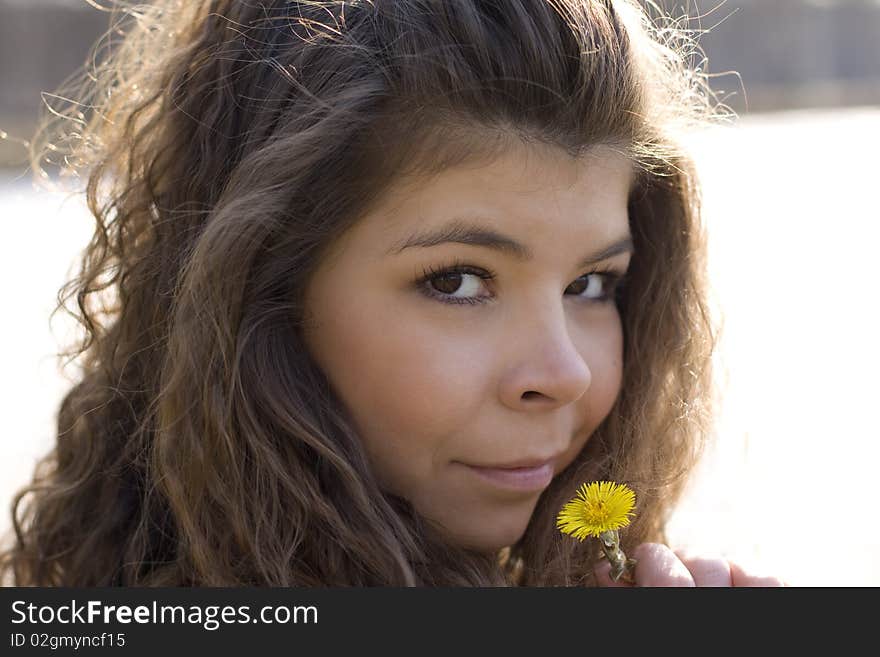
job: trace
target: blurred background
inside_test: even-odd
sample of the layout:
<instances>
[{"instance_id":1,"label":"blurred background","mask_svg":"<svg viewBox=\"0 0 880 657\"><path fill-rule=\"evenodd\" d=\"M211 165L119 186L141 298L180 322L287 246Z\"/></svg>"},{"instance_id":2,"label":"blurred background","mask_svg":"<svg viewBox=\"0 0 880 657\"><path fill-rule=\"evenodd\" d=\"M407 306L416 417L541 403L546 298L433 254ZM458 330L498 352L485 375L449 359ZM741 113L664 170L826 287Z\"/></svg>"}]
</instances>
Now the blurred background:
<instances>
[{"instance_id":1,"label":"blurred background","mask_svg":"<svg viewBox=\"0 0 880 657\"><path fill-rule=\"evenodd\" d=\"M692 148L702 170L705 214L710 240L710 275L723 329L716 360L723 393L716 437L671 526L673 544L721 553L804 586L880 586L880 525L875 521L880 495L873 481L880 461L880 431L873 415L880 374L880 317L875 286L880 280L877 155L880 151L880 0L691 0L658 3L673 15L689 14L688 28L696 30L717 95L739 116L732 123L691 134ZM6 375L0 379L0 531L7 531L12 493L29 480L36 459L52 446L56 406L69 383L54 356L73 325L61 315L49 323L57 292L90 237L92 225L81 198L37 189L27 168L27 145L41 107L41 92L51 92L85 60L91 46L109 27L108 14L95 8L109 0L0 0L0 276L5 307L0 335L0 363Z\"/></svg>"}]
</instances>

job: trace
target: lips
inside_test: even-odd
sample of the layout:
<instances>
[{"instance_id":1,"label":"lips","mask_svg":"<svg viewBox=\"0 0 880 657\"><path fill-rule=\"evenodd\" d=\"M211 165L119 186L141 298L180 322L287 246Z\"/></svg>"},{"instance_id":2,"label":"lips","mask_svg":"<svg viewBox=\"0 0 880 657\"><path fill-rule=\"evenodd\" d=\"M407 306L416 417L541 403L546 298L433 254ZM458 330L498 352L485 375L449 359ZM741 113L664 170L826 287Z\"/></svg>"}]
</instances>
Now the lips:
<instances>
[{"instance_id":1,"label":"lips","mask_svg":"<svg viewBox=\"0 0 880 657\"><path fill-rule=\"evenodd\" d=\"M474 466L492 469L501 469L505 470L512 469L535 468L545 465L554 461L556 457L542 458L528 458L504 464L495 464L483 466Z\"/></svg>"},{"instance_id":2,"label":"lips","mask_svg":"<svg viewBox=\"0 0 880 657\"><path fill-rule=\"evenodd\" d=\"M552 480L554 473L554 465L553 460L542 461L538 462L531 460L518 462L508 465L491 467L463 464L482 481L497 487L521 491L538 491L547 487Z\"/></svg>"}]
</instances>

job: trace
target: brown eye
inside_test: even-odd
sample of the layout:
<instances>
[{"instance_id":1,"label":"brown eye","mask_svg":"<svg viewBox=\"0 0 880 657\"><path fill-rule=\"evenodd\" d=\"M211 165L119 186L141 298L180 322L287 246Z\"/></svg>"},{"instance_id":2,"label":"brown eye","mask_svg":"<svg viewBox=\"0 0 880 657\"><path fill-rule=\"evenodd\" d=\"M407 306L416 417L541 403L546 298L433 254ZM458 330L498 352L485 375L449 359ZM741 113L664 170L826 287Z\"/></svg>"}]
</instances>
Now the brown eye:
<instances>
[{"instance_id":1,"label":"brown eye","mask_svg":"<svg viewBox=\"0 0 880 657\"><path fill-rule=\"evenodd\" d=\"M479 292L482 285L480 277L476 274L465 272L448 272L429 279L428 283L432 289L445 295L454 296L458 300L479 298Z\"/></svg>"},{"instance_id":2,"label":"brown eye","mask_svg":"<svg viewBox=\"0 0 880 657\"><path fill-rule=\"evenodd\" d=\"M616 282L620 280L620 276L610 272L593 272L580 277L566 289L575 295L591 301L602 301L609 300L614 289Z\"/></svg>"},{"instance_id":3,"label":"brown eye","mask_svg":"<svg viewBox=\"0 0 880 657\"><path fill-rule=\"evenodd\" d=\"M455 273L450 273L436 277L430 281L432 287L437 290L445 294L453 294L458 290L461 285L461 281L463 274Z\"/></svg>"},{"instance_id":4,"label":"brown eye","mask_svg":"<svg viewBox=\"0 0 880 657\"><path fill-rule=\"evenodd\" d=\"M445 303L456 304L477 304L482 303L490 299L492 295L480 294L480 288L485 286L483 281L494 279L494 274L468 266L458 265L444 269L438 270L431 269L423 272L423 277L417 284L427 296Z\"/></svg>"}]
</instances>

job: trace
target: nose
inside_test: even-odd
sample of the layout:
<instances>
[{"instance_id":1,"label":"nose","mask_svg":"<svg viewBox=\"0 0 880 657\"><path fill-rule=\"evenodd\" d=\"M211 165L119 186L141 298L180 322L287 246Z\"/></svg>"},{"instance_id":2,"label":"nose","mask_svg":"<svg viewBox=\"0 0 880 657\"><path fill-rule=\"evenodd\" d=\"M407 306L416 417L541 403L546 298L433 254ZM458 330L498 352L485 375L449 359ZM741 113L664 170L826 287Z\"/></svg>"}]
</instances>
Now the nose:
<instances>
[{"instance_id":1,"label":"nose","mask_svg":"<svg viewBox=\"0 0 880 657\"><path fill-rule=\"evenodd\" d=\"M544 313L530 323L528 329L519 331L513 357L507 360L509 366L501 383L500 394L504 404L514 409L537 408L547 409L571 403L581 398L591 385L592 374L586 359L571 335L563 309L559 307L551 313Z\"/></svg>"}]
</instances>

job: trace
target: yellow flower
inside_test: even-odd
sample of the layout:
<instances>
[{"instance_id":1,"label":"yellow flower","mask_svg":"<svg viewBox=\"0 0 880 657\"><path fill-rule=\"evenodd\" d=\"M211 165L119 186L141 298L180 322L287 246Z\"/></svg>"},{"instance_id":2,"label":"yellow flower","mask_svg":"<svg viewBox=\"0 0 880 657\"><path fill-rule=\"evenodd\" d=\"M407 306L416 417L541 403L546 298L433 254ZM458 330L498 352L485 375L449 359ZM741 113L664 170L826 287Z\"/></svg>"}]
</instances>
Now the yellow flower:
<instances>
[{"instance_id":1,"label":"yellow flower","mask_svg":"<svg viewBox=\"0 0 880 657\"><path fill-rule=\"evenodd\" d=\"M635 502L635 493L625 485L607 481L602 481L582 485L574 499L564 505L557 518L557 526L561 531L583 541L588 536L599 537L603 532L615 530L629 525Z\"/></svg>"}]
</instances>

